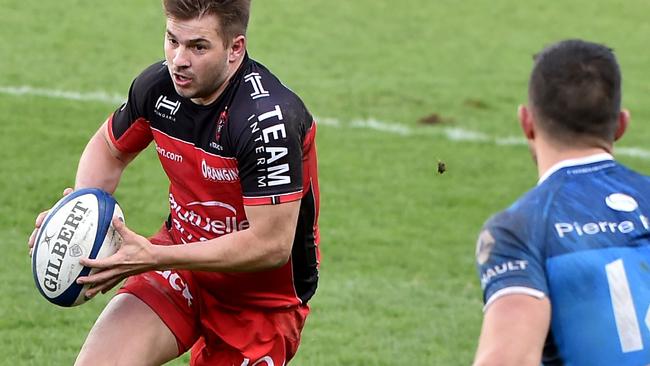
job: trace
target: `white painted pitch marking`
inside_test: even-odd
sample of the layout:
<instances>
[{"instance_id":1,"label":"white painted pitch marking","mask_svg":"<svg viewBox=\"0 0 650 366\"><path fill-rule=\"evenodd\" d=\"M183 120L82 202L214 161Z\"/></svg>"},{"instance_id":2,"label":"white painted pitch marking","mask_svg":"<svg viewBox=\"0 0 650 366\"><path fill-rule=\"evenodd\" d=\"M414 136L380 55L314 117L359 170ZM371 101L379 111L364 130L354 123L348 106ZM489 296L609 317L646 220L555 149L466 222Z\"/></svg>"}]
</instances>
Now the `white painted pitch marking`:
<instances>
[{"instance_id":1,"label":"white painted pitch marking","mask_svg":"<svg viewBox=\"0 0 650 366\"><path fill-rule=\"evenodd\" d=\"M114 104L122 104L126 99L126 98L117 94L110 94L104 91L86 92L65 91L52 89L34 88L30 86L0 86L0 93L19 96L21 95L36 96L59 99L83 101L93 101Z\"/></svg>"},{"instance_id":2,"label":"white painted pitch marking","mask_svg":"<svg viewBox=\"0 0 650 366\"><path fill-rule=\"evenodd\" d=\"M650 151L648 150L635 147L616 147L614 151L615 151L616 154L629 156L639 158L646 160L650 160Z\"/></svg>"},{"instance_id":3,"label":"white painted pitch marking","mask_svg":"<svg viewBox=\"0 0 650 366\"><path fill-rule=\"evenodd\" d=\"M316 119L320 125L337 128L350 128L370 130L402 136L423 135L432 136L441 136L451 141L464 142L476 142L491 143L499 146L526 145L525 139L513 136L499 137L493 137L481 132L456 127L450 128L416 128L403 124L386 122L372 118L362 119L355 119L346 123L338 119L329 117L318 117ZM85 92L40 88L28 86L0 86L0 94L18 96L25 95L79 101L98 102L116 105L122 104L127 98L118 94L101 91ZM623 155L650 161L650 150L637 147L617 147L615 151L617 155Z\"/></svg>"},{"instance_id":4,"label":"white painted pitch marking","mask_svg":"<svg viewBox=\"0 0 650 366\"><path fill-rule=\"evenodd\" d=\"M350 126L354 128L368 129L390 133L399 135L408 136L413 134L413 130L409 127L401 124L393 123L388 123L374 119L370 118L368 119L358 119L351 121Z\"/></svg>"},{"instance_id":5,"label":"white painted pitch marking","mask_svg":"<svg viewBox=\"0 0 650 366\"><path fill-rule=\"evenodd\" d=\"M482 142L486 142L494 140L487 135L480 132L473 131L460 128L443 128L444 133L449 140L456 141Z\"/></svg>"}]
</instances>

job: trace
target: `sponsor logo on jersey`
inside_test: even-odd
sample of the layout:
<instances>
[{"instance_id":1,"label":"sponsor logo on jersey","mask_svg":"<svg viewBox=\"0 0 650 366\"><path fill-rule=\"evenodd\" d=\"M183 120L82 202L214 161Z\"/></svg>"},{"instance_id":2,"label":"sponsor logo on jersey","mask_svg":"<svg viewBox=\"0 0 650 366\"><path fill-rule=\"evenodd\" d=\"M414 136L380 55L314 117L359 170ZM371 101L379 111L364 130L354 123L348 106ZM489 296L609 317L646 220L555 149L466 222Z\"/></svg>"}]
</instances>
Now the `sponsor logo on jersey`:
<instances>
[{"instance_id":1,"label":"sponsor logo on jersey","mask_svg":"<svg viewBox=\"0 0 650 366\"><path fill-rule=\"evenodd\" d=\"M274 144L287 138L285 123L277 123L262 129L259 126L260 123L270 119L277 119L277 121L282 121L283 117L281 109L279 105L275 105L273 110L259 115L250 125L253 134L258 134L254 141L258 144L254 151L256 155L257 177L257 184L259 188L270 187L289 184L291 183L290 168L288 163L283 163L283 158L289 154L288 148L284 146L274 146Z\"/></svg>"},{"instance_id":2,"label":"sponsor logo on jersey","mask_svg":"<svg viewBox=\"0 0 650 366\"><path fill-rule=\"evenodd\" d=\"M495 240L490 231L486 229L481 232L477 241L476 250L476 256L478 264L482 265L486 263L490 256L492 250L495 244Z\"/></svg>"},{"instance_id":3,"label":"sponsor logo on jersey","mask_svg":"<svg viewBox=\"0 0 650 366\"><path fill-rule=\"evenodd\" d=\"M231 205L218 201L192 202L187 204L187 208L182 206L176 202L174 196L170 193L169 197L170 209L173 215L172 220L176 229L189 241L204 241L208 239L238 231L245 230L250 227L248 220L242 220L238 219L236 209ZM217 219L205 216L189 208L194 206L211 207L219 207L227 209L232 215L223 215ZM185 228L188 224L208 233L208 237L196 237L188 233Z\"/></svg>"},{"instance_id":4,"label":"sponsor logo on jersey","mask_svg":"<svg viewBox=\"0 0 650 366\"><path fill-rule=\"evenodd\" d=\"M245 358L240 366L275 366L273 359L269 356L268 355L259 359L252 364L250 364L251 360L249 358ZM283 361L283 366L286 364Z\"/></svg>"},{"instance_id":5,"label":"sponsor logo on jersey","mask_svg":"<svg viewBox=\"0 0 650 366\"><path fill-rule=\"evenodd\" d=\"M601 234L628 234L640 228L644 229L646 231L650 231L650 221L647 216L639 215L637 222L636 218L631 218L630 220L616 221L601 220L583 223L577 222L558 222L553 225L556 233L559 238L564 238L574 234L579 237L596 235Z\"/></svg>"},{"instance_id":6,"label":"sponsor logo on jersey","mask_svg":"<svg viewBox=\"0 0 650 366\"><path fill-rule=\"evenodd\" d=\"M180 101L174 101L167 98L168 96L160 95L155 105L154 113L159 116L166 119L174 121L176 120L175 115L178 111L180 107L181 103Z\"/></svg>"},{"instance_id":7,"label":"sponsor logo on jersey","mask_svg":"<svg viewBox=\"0 0 650 366\"><path fill-rule=\"evenodd\" d=\"M254 72L244 76L244 82L250 82L252 86L254 91L250 95L252 99L256 99L270 96L270 93L264 89L261 80L262 76L258 73Z\"/></svg>"},{"instance_id":8,"label":"sponsor logo on jersey","mask_svg":"<svg viewBox=\"0 0 650 366\"><path fill-rule=\"evenodd\" d=\"M231 183L236 182L239 180L238 172L237 168L213 167L208 164L205 159L202 159L201 167L201 171L204 178L211 181Z\"/></svg>"},{"instance_id":9,"label":"sponsor logo on jersey","mask_svg":"<svg viewBox=\"0 0 650 366\"><path fill-rule=\"evenodd\" d=\"M167 150L163 148L158 145L156 145L156 150L158 154L162 157L178 163L182 163L183 159L182 155Z\"/></svg>"},{"instance_id":10,"label":"sponsor logo on jersey","mask_svg":"<svg viewBox=\"0 0 650 366\"><path fill-rule=\"evenodd\" d=\"M636 200L632 197L628 195L621 193L615 193L606 197L605 202L607 206L614 210L624 212L633 212L638 208L638 204Z\"/></svg>"},{"instance_id":11,"label":"sponsor logo on jersey","mask_svg":"<svg viewBox=\"0 0 650 366\"><path fill-rule=\"evenodd\" d=\"M218 151L223 151L223 149L224 149L222 145L214 141L211 141L209 145L212 149L214 149Z\"/></svg>"},{"instance_id":12,"label":"sponsor logo on jersey","mask_svg":"<svg viewBox=\"0 0 650 366\"><path fill-rule=\"evenodd\" d=\"M528 266L528 260L513 260L498 264L488 268L482 272L481 277L481 284L483 288L494 278L501 275L511 272L520 271L524 271Z\"/></svg>"},{"instance_id":13,"label":"sponsor logo on jersey","mask_svg":"<svg viewBox=\"0 0 650 366\"><path fill-rule=\"evenodd\" d=\"M164 271L154 271L160 275L167 280L171 288L176 291L181 293L181 295L187 300L188 307L192 306L193 297L189 290L189 288L187 285L176 271L168 270Z\"/></svg>"}]
</instances>

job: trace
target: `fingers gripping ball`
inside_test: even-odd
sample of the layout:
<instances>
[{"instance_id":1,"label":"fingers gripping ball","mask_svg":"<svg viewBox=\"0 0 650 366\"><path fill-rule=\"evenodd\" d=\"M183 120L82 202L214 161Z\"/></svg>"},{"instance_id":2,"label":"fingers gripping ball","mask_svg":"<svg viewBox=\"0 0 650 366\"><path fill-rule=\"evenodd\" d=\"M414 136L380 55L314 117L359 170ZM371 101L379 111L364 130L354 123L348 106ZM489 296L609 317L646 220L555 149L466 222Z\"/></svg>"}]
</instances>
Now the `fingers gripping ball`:
<instances>
[{"instance_id":1,"label":"fingers gripping ball","mask_svg":"<svg viewBox=\"0 0 650 366\"><path fill-rule=\"evenodd\" d=\"M114 217L124 220L123 212L113 197L107 192L97 189L80 189L64 197L56 203L45 218L37 234L32 257L32 271L36 286L41 294L49 301L63 307L76 306L87 301L84 295L89 286L75 283L77 278L95 273L97 270L82 266L79 262L80 258L98 259L107 257L117 252L122 239L111 223Z\"/></svg>"}]
</instances>

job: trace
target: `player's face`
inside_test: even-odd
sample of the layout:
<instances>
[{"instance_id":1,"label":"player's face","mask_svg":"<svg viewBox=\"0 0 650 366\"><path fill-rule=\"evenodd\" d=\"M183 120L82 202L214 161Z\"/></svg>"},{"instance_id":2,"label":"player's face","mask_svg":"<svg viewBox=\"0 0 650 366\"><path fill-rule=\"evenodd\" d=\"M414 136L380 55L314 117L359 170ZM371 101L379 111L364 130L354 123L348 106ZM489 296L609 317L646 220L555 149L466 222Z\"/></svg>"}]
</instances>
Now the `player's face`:
<instances>
[{"instance_id":1,"label":"player's face","mask_svg":"<svg viewBox=\"0 0 650 366\"><path fill-rule=\"evenodd\" d=\"M215 100L225 87L225 83L230 75L229 68L232 58L230 46L225 46L222 38L219 34L219 22L217 17L213 15L209 15L189 20L167 19L165 41L165 53L169 71L175 88L178 94L187 98L198 104L208 104Z\"/></svg>"}]
</instances>

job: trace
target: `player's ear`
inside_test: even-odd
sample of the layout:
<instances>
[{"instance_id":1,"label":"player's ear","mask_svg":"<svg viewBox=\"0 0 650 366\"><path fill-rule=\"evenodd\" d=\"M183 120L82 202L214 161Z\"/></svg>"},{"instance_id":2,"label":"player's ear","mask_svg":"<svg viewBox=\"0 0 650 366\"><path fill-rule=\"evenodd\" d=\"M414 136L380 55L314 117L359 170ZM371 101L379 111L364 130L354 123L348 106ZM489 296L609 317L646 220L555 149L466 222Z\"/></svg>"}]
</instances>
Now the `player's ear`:
<instances>
[{"instance_id":1,"label":"player's ear","mask_svg":"<svg viewBox=\"0 0 650 366\"><path fill-rule=\"evenodd\" d=\"M630 118L630 114L629 110L625 109L622 109L619 113L618 120L618 124L614 139L616 141L622 137L626 130L629 124Z\"/></svg>"},{"instance_id":2,"label":"player's ear","mask_svg":"<svg viewBox=\"0 0 650 366\"><path fill-rule=\"evenodd\" d=\"M529 140L533 140L535 136L534 129L533 117L529 108L525 105L519 105L518 110L518 118L520 122L520 125L525 136Z\"/></svg>"},{"instance_id":3,"label":"player's ear","mask_svg":"<svg viewBox=\"0 0 650 366\"><path fill-rule=\"evenodd\" d=\"M246 39L244 35L239 35L232 40L231 45L229 49L229 53L228 57L230 62L235 62L241 57L242 57L246 50Z\"/></svg>"}]
</instances>

